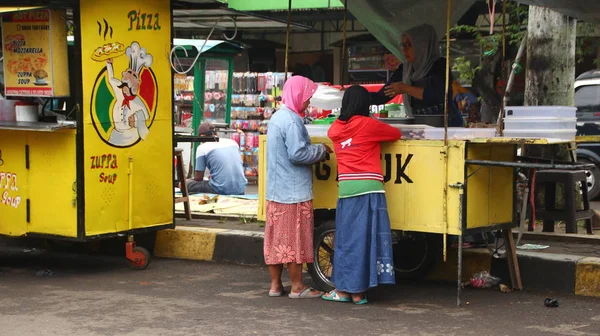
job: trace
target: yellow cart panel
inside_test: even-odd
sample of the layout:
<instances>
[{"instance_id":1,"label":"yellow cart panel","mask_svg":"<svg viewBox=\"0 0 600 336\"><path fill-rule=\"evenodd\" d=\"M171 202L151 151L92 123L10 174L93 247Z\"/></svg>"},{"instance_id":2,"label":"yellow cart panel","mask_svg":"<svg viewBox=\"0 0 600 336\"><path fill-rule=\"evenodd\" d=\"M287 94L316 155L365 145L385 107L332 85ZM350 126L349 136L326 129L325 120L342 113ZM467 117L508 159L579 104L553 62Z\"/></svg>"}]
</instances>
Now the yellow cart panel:
<instances>
[{"instance_id":1,"label":"yellow cart panel","mask_svg":"<svg viewBox=\"0 0 600 336\"><path fill-rule=\"evenodd\" d=\"M12 236L20 236L26 233L27 227L27 199L29 195L28 171L27 173L25 150L27 143L27 133L16 131L0 130L0 234Z\"/></svg>"},{"instance_id":2,"label":"yellow cart panel","mask_svg":"<svg viewBox=\"0 0 600 336\"><path fill-rule=\"evenodd\" d=\"M169 1L157 0L135 0L124 5L116 0L103 1L81 0L82 63L84 88L83 93L83 166L85 185L85 236L92 236L165 225L173 223L173 183L169 176L173 176L172 72L167 54L171 47L171 10ZM109 55L99 54L106 45L117 47ZM98 22L108 21L99 34ZM126 94L133 99L129 100L123 99ZM129 83L129 87L122 88L123 83ZM134 97L126 92L135 92Z\"/></svg>"},{"instance_id":3,"label":"yellow cart panel","mask_svg":"<svg viewBox=\"0 0 600 336\"><path fill-rule=\"evenodd\" d=\"M30 210L30 221L27 226L27 233L39 233L56 235L66 237L77 237L77 213L76 172L76 143L74 130L60 132L27 132L28 138L30 163L29 176Z\"/></svg>"}]
</instances>

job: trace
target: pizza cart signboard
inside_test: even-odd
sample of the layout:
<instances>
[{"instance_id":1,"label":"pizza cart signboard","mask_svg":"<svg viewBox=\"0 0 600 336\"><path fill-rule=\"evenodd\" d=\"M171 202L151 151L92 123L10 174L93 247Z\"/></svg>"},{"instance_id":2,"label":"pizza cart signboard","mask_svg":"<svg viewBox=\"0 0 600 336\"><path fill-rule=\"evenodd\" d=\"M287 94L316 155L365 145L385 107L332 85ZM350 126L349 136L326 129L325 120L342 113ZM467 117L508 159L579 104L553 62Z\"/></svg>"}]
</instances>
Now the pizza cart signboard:
<instances>
[{"instance_id":1,"label":"pizza cart signboard","mask_svg":"<svg viewBox=\"0 0 600 336\"><path fill-rule=\"evenodd\" d=\"M40 97L60 97L69 96L67 42L66 15L64 11L56 10L33 10L2 14L2 44L4 57L5 91L5 96Z\"/></svg>"},{"instance_id":2,"label":"pizza cart signboard","mask_svg":"<svg viewBox=\"0 0 600 336\"><path fill-rule=\"evenodd\" d=\"M172 105L173 77L168 55L171 45L171 10L169 0L132 0L125 2L121 0L80 0L81 32L83 104L82 126L83 130L85 166L85 203L86 235L93 235L157 225L173 223L173 191L171 178L173 170L173 110Z\"/></svg>"}]
</instances>

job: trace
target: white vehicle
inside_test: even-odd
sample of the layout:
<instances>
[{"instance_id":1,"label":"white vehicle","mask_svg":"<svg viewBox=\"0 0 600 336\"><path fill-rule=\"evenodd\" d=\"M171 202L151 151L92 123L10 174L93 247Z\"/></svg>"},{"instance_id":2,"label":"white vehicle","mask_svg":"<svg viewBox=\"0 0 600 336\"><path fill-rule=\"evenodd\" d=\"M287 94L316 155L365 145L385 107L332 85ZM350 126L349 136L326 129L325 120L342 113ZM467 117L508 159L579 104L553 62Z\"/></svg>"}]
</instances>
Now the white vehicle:
<instances>
[{"instance_id":1,"label":"white vehicle","mask_svg":"<svg viewBox=\"0 0 600 336\"><path fill-rule=\"evenodd\" d=\"M577 136L600 136L600 70L593 70L582 74L576 80L574 85L575 95L575 105L577 108ZM578 143L577 150L577 160L583 162L595 163L596 168L586 172L587 178L587 185L590 199L594 199L600 195L600 142L596 143Z\"/></svg>"}]
</instances>

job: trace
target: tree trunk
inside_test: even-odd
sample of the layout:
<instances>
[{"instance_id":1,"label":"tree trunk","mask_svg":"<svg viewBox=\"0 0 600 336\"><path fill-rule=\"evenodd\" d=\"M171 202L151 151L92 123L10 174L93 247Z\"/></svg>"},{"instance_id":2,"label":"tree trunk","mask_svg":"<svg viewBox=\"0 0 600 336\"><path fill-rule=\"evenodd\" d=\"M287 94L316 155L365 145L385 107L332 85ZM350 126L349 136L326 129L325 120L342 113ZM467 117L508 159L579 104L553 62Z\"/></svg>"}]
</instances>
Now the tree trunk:
<instances>
[{"instance_id":1,"label":"tree trunk","mask_svg":"<svg viewBox=\"0 0 600 336\"><path fill-rule=\"evenodd\" d=\"M576 20L549 9L530 5L529 11L526 75L525 100L525 106L574 106L574 88L575 70ZM527 156L570 161L570 153L566 146L562 145L557 148L553 146L525 146L525 152ZM558 186L556 194L558 207L563 203L563 197L562 186ZM536 189L538 199L544 204L544 188L540 186Z\"/></svg>"},{"instance_id":2,"label":"tree trunk","mask_svg":"<svg viewBox=\"0 0 600 336\"><path fill-rule=\"evenodd\" d=\"M525 101L525 106L536 106L540 105L555 106L574 106L574 91L573 87L575 75L576 20L549 9L535 6L529 6L529 13L526 76Z\"/></svg>"},{"instance_id":3,"label":"tree trunk","mask_svg":"<svg viewBox=\"0 0 600 336\"><path fill-rule=\"evenodd\" d=\"M546 8L534 6L529 6L529 13L526 73L525 106L574 106L575 55L576 33L576 20L567 16ZM527 146L526 155L549 158L556 157L565 160L569 160L569 153L563 148L556 151L550 151L550 146Z\"/></svg>"}]
</instances>

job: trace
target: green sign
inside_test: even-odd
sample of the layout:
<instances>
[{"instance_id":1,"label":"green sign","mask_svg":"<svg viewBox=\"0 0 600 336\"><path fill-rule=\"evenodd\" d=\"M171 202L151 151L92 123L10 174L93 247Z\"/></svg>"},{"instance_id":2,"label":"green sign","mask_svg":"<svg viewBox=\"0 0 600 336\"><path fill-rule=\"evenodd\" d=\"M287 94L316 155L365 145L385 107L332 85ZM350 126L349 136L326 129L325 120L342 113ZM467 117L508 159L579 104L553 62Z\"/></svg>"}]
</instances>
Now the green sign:
<instances>
[{"instance_id":1,"label":"green sign","mask_svg":"<svg viewBox=\"0 0 600 336\"><path fill-rule=\"evenodd\" d=\"M289 4L287 0L220 0L223 2L228 4L230 8L242 11L256 11L279 10L287 10ZM343 4L341 0L292 0L292 9L317 9L336 8L343 7Z\"/></svg>"}]
</instances>

